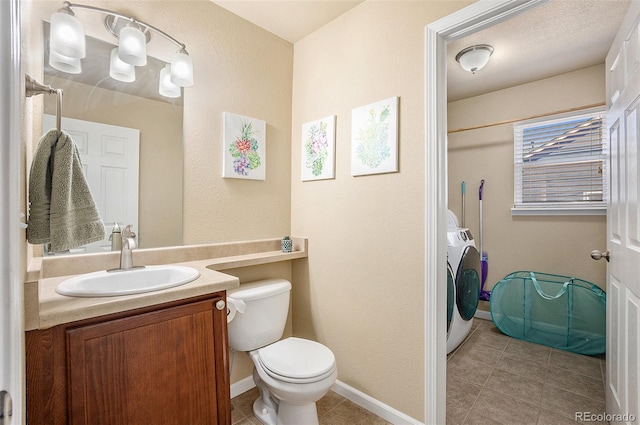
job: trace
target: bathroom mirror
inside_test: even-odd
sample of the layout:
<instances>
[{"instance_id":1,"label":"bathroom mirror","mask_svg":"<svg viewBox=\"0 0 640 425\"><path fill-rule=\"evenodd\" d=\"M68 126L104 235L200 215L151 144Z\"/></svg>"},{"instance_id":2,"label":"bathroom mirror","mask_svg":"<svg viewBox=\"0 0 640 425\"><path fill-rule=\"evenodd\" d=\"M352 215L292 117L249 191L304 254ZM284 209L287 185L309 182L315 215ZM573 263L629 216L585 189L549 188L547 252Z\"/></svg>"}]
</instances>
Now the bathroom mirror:
<instances>
[{"instance_id":1,"label":"bathroom mirror","mask_svg":"<svg viewBox=\"0 0 640 425\"><path fill-rule=\"evenodd\" d=\"M137 234L139 248L148 248L183 245L182 230L183 144L182 132L183 114L183 97L167 98L158 94L158 79L165 62L148 55L148 65L136 68L136 81L129 83L121 82L109 77L109 64L111 51L116 45L87 35L87 57L82 60L82 74L71 74L56 70L49 65L49 23L45 21L43 25L44 83L64 90L62 113L64 131L66 121L78 120L91 124L102 124L139 130L138 191L129 188L136 183L121 182L118 188L126 187L129 194L113 193L114 186L102 180L102 188L95 188L89 183L107 230L106 239L100 243L101 248L74 249L71 253L108 251L110 247L109 236L115 220L123 228L135 220L126 218L125 210L131 215L131 205L136 206L137 221L134 230ZM44 115L56 115L56 96L44 96ZM43 132L49 130L43 125Z\"/></svg>"}]
</instances>

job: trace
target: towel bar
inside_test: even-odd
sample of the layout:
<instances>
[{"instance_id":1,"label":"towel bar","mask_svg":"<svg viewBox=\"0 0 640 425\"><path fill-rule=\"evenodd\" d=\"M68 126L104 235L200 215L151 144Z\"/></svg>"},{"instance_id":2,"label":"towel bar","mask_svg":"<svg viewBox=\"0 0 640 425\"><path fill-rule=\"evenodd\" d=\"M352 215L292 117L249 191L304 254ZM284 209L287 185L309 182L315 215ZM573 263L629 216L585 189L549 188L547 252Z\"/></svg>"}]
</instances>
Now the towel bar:
<instances>
[{"instance_id":1,"label":"towel bar","mask_svg":"<svg viewBox=\"0 0 640 425\"><path fill-rule=\"evenodd\" d=\"M61 132L62 99L63 95L63 89L55 89L48 85L43 84L39 82L29 75L25 73L25 93L27 97L31 97L35 95L45 94L50 94L54 93L57 94L56 117L56 129L59 136Z\"/></svg>"}]
</instances>

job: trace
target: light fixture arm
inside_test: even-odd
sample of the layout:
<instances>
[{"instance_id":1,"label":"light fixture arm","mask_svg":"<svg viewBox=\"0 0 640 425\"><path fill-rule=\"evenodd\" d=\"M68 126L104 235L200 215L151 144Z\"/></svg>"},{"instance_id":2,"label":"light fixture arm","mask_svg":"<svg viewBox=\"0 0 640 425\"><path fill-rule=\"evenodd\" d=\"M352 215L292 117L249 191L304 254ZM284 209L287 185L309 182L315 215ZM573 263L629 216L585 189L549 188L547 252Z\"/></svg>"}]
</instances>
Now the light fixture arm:
<instances>
[{"instance_id":1,"label":"light fixture arm","mask_svg":"<svg viewBox=\"0 0 640 425\"><path fill-rule=\"evenodd\" d=\"M136 18L122 14L106 9L88 5L76 4L65 1L64 4L67 7L71 9L75 8L80 9L85 9L119 17L145 27L156 32L161 35L175 44L181 49L185 49L185 44L179 41L170 35L154 26L145 22L141 21Z\"/></svg>"}]
</instances>

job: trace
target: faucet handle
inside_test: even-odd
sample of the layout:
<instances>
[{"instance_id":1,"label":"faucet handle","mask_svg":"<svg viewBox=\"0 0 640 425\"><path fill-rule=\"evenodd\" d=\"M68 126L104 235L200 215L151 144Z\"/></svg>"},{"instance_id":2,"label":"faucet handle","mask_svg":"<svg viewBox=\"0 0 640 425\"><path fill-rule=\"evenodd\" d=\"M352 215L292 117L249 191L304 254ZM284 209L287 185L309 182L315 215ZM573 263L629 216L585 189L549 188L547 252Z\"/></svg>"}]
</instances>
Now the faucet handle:
<instances>
[{"instance_id":1,"label":"faucet handle","mask_svg":"<svg viewBox=\"0 0 640 425\"><path fill-rule=\"evenodd\" d=\"M135 232L133 232L132 227L133 225L130 224L129 226L128 224L122 232L122 237L124 238L128 237L133 238L137 237L136 236Z\"/></svg>"}]
</instances>

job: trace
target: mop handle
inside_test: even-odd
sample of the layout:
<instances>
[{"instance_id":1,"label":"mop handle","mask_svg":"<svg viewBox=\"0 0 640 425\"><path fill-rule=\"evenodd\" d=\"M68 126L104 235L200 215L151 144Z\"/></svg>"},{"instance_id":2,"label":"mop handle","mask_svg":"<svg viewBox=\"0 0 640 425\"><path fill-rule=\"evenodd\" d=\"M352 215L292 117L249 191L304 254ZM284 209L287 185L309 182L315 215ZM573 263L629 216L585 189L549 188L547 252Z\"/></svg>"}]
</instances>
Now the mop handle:
<instances>
[{"instance_id":1,"label":"mop handle","mask_svg":"<svg viewBox=\"0 0 640 425\"><path fill-rule=\"evenodd\" d=\"M480 259L482 259L483 241L483 210L482 206L483 188L485 181L486 180L482 179L481 182L479 189L479 219L480 223L479 236L480 252L479 250L480 255Z\"/></svg>"}]
</instances>

